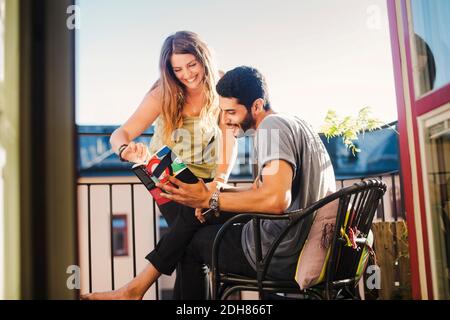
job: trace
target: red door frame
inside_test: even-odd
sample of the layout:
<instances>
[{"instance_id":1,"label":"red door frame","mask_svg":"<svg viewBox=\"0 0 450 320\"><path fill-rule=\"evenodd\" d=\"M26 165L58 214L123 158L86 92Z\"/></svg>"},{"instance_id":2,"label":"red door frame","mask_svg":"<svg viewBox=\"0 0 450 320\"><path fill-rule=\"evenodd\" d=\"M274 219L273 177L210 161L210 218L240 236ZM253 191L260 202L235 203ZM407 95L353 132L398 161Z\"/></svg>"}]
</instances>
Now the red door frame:
<instances>
[{"instance_id":1,"label":"red door frame","mask_svg":"<svg viewBox=\"0 0 450 320\"><path fill-rule=\"evenodd\" d=\"M417 118L422 115L437 108L450 101L450 84L445 86L417 99L415 93L408 19L406 0L401 0L401 11L403 23L403 38L406 54L406 62L408 82L408 86L410 94L410 100L414 141L408 141L406 111L400 50L400 40L398 34L396 0L387 0L392 49L397 98L400 151L404 193L405 195L405 205L407 213L407 221L409 233L409 242L413 299L421 299L417 243L417 236L423 238L426 276L428 298L433 300L430 257L423 185L422 169ZM415 158L417 166L418 188L419 191L418 198L420 206L420 218L422 226L422 235L416 235L414 216L414 204L413 199L415 195L413 194L410 156L408 143L414 143L415 149Z\"/></svg>"},{"instance_id":2,"label":"red door frame","mask_svg":"<svg viewBox=\"0 0 450 320\"><path fill-rule=\"evenodd\" d=\"M413 195L412 182L410 158L407 133L404 90L401 60L400 45L398 33L397 16L395 0L387 0L388 15L390 28L391 44L393 59L394 77L396 89L398 116L399 143L400 153L401 170L403 186L406 215L406 220L408 228L408 234L410 261L412 295L413 299L421 299L419 268L417 245L417 239L414 216L414 205L412 199Z\"/></svg>"}]
</instances>

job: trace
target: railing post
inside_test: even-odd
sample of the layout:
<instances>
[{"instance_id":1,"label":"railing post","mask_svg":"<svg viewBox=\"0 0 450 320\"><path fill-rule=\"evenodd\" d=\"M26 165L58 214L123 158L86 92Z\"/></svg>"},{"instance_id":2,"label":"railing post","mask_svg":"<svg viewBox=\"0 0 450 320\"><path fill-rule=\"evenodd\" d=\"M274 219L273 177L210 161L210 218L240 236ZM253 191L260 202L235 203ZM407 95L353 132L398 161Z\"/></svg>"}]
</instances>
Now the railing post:
<instances>
[{"instance_id":1,"label":"railing post","mask_svg":"<svg viewBox=\"0 0 450 320\"><path fill-rule=\"evenodd\" d=\"M133 277L136 277L136 250L135 231L135 216L134 197L134 184L130 184L131 190L131 205L132 225L132 241L133 261Z\"/></svg>"},{"instance_id":2,"label":"railing post","mask_svg":"<svg viewBox=\"0 0 450 320\"><path fill-rule=\"evenodd\" d=\"M156 248L157 240L157 227L156 222L156 204L154 198L152 202L153 210L153 229L154 241L154 245ZM158 278L155 283L156 296L156 300L159 300L159 278Z\"/></svg>"},{"instance_id":3,"label":"railing post","mask_svg":"<svg viewBox=\"0 0 450 320\"><path fill-rule=\"evenodd\" d=\"M395 176L394 174L391 174L392 190L393 195L394 215L394 220L397 221L398 221L397 203L396 187Z\"/></svg>"},{"instance_id":4,"label":"railing post","mask_svg":"<svg viewBox=\"0 0 450 320\"><path fill-rule=\"evenodd\" d=\"M378 214L380 207L381 205L381 214L382 222L385 222L385 218L384 201L384 196L382 196L381 199L381 201L377 210L377 218L379 218L380 214ZM383 180L382 176L379 176L380 180L383 181Z\"/></svg>"},{"instance_id":5,"label":"railing post","mask_svg":"<svg viewBox=\"0 0 450 320\"><path fill-rule=\"evenodd\" d=\"M112 290L115 290L114 271L114 252L113 231L113 217L112 198L112 183L108 184L109 188L109 197L110 217L110 242L111 240L110 250L111 272L111 276Z\"/></svg>"},{"instance_id":6,"label":"railing post","mask_svg":"<svg viewBox=\"0 0 450 320\"><path fill-rule=\"evenodd\" d=\"M91 185L87 183L88 209L88 257L88 261L89 267L88 265L89 271L89 293L92 293L92 255L91 240L92 242L91 235Z\"/></svg>"}]
</instances>

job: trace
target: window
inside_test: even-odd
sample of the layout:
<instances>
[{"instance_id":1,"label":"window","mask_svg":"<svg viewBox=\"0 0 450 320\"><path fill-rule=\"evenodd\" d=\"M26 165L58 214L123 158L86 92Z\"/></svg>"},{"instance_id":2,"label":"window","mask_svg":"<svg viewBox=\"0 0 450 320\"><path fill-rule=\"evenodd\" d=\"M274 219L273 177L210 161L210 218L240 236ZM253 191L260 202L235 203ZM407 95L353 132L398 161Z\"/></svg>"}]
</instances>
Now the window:
<instances>
[{"instance_id":1,"label":"window","mask_svg":"<svg viewBox=\"0 0 450 320\"><path fill-rule=\"evenodd\" d=\"M437 294L436 299L450 299L450 105L448 104L444 107L445 111L424 121L426 128L424 128L424 147L423 153L425 160L425 170L426 185L425 192L427 199L427 215L429 216L431 224L430 241L432 244L432 264L435 276L437 280L436 284Z\"/></svg>"},{"instance_id":2,"label":"window","mask_svg":"<svg viewBox=\"0 0 450 320\"><path fill-rule=\"evenodd\" d=\"M450 82L450 33L447 31L450 30L450 1L446 0L411 0L411 10L413 25L413 32L411 36L411 41L413 70L415 81L415 88L416 96L419 97L429 92L442 87Z\"/></svg>"},{"instance_id":3,"label":"window","mask_svg":"<svg viewBox=\"0 0 450 320\"><path fill-rule=\"evenodd\" d=\"M114 256L128 256L128 235L127 216L125 213L120 215L114 215L112 223L113 231L113 250Z\"/></svg>"}]
</instances>

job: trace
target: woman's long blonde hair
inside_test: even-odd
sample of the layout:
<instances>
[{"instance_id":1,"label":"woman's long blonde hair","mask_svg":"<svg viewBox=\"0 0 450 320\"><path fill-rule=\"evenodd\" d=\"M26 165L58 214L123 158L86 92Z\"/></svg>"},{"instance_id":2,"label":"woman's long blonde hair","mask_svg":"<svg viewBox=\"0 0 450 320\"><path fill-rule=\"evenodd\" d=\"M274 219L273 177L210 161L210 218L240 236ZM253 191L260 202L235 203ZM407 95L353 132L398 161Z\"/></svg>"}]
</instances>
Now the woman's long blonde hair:
<instances>
[{"instance_id":1,"label":"woman's long blonde hair","mask_svg":"<svg viewBox=\"0 0 450 320\"><path fill-rule=\"evenodd\" d=\"M190 54L194 55L198 62L201 63L204 69L204 77L203 81L206 100L205 106L201 109L200 118L205 128L216 125L219 112L218 99L215 87L217 76L217 72L212 60L211 53L206 43L202 41L196 33L188 31L179 31L167 38L164 43L161 52L159 65L160 71L160 78L154 85L152 89L159 86L161 90L162 106L161 116L164 121L163 135L162 139L165 144L171 145L172 133L183 125L182 110L186 100L185 99L186 94L184 85L178 80L174 73L170 60L173 54Z\"/></svg>"}]
</instances>

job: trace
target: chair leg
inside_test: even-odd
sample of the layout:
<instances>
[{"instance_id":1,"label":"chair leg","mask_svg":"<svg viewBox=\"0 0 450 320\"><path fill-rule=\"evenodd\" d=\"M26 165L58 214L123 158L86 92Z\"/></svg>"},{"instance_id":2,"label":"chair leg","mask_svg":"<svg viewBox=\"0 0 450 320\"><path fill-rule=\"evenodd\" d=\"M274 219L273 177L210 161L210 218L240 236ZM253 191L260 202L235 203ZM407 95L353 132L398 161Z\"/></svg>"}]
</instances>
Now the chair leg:
<instances>
[{"instance_id":1,"label":"chair leg","mask_svg":"<svg viewBox=\"0 0 450 320\"><path fill-rule=\"evenodd\" d=\"M205 276L205 299L207 300L211 300L212 292L211 293L212 287L211 285L212 283L210 279L210 273L207 273Z\"/></svg>"},{"instance_id":2,"label":"chair leg","mask_svg":"<svg viewBox=\"0 0 450 320\"><path fill-rule=\"evenodd\" d=\"M242 290L242 287L240 286L231 286L224 290L223 294L221 296L220 300L226 300L230 295L236 291L241 290Z\"/></svg>"},{"instance_id":3,"label":"chair leg","mask_svg":"<svg viewBox=\"0 0 450 320\"><path fill-rule=\"evenodd\" d=\"M216 294L216 296L215 300L224 300L224 296L227 291L228 289L229 291L229 286L225 285L226 284L221 284L219 283ZM227 298L228 296L230 294L227 294Z\"/></svg>"},{"instance_id":4,"label":"chair leg","mask_svg":"<svg viewBox=\"0 0 450 320\"><path fill-rule=\"evenodd\" d=\"M351 287L353 288L345 287L346 290L349 294L353 300L361 300L359 295L359 291L358 291L357 287Z\"/></svg>"},{"instance_id":5,"label":"chair leg","mask_svg":"<svg viewBox=\"0 0 450 320\"><path fill-rule=\"evenodd\" d=\"M324 297L318 292L312 289L305 289L305 291L304 289L305 295L309 296L314 297L318 300L324 300Z\"/></svg>"},{"instance_id":6,"label":"chair leg","mask_svg":"<svg viewBox=\"0 0 450 320\"><path fill-rule=\"evenodd\" d=\"M218 279L217 283L213 273L211 271L210 282L211 300L220 300L224 290L225 290L226 287L225 284L222 284L219 276L219 281Z\"/></svg>"},{"instance_id":7,"label":"chair leg","mask_svg":"<svg viewBox=\"0 0 450 320\"><path fill-rule=\"evenodd\" d=\"M339 290L338 291L335 297L336 300L341 294L344 299L358 300L361 300L356 290L356 288L350 288L347 286L346 286Z\"/></svg>"}]
</instances>

